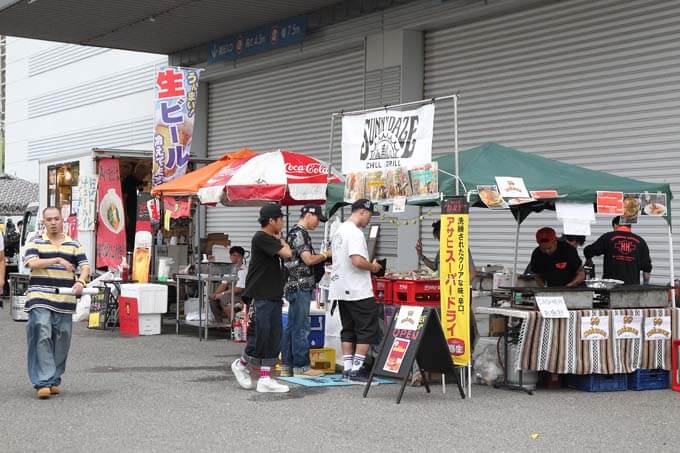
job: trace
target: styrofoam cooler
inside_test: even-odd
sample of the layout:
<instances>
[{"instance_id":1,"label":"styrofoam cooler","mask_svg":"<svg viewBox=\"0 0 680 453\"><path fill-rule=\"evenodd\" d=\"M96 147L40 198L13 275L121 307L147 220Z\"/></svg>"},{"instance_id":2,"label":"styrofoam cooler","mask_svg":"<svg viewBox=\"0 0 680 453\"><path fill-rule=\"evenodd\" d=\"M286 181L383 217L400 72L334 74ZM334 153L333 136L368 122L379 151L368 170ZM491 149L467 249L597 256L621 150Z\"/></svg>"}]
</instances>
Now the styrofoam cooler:
<instances>
[{"instance_id":1,"label":"styrofoam cooler","mask_svg":"<svg viewBox=\"0 0 680 453\"><path fill-rule=\"evenodd\" d=\"M161 328L161 314L167 312L167 286L158 284L122 284L119 303L120 323L121 334L132 335L153 335L160 334ZM130 309L133 305L134 309Z\"/></svg>"}]
</instances>

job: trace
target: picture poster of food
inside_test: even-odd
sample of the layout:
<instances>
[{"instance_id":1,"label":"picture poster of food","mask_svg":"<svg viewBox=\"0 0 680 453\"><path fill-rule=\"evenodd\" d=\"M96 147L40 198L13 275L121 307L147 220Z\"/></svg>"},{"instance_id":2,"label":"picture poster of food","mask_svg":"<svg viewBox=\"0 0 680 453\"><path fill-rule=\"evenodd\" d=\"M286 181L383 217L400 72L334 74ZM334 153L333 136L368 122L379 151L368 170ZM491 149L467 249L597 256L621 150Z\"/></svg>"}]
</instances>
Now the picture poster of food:
<instances>
[{"instance_id":1,"label":"picture poster of food","mask_svg":"<svg viewBox=\"0 0 680 453\"><path fill-rule=\"evenodd\" d=\"M668 316L645 317L645 333L644 337L646 341L663 340L667 340L671 339L671 317Z\"/></svg>"},{"instance_id":2,"label":"picture poster of food","mask_svg":"<svg viewBox=\"0 0 680 453\"><path fill-rule=\"evenodd\" d=\"M496 185L478 185L477 188L479 196L481 200L488 208L493 209L508 209L509 207L501 195Z\"/></svg>"},{"instance_id":3,"label":"picture poster of food","mask_svg":"<svg viewBox=\"0 0 680 453\"><path fill-rule=\"evenodd\" d=\"M390 200L400 197L411 197L413 194L407 169L403 167L394 167L384 170L386 190L386 198Z\"/></svg>"},{"instance_id":4,"label":"picture poster of food","mask_svg":"<svg viewBox=\"0 0 680 453\"><path fill-rule=\"evenodd\" d=\"M652 194L648 193L643 193L640 198L642 206L641 211L643 215L654 216L667 216L667 198L665 193Z\"/></svg>"},{"instance_id":5,"label":"picture poster of food","mask_svg":"<svg viewBox=\"0 0 680 453\"><path fill-rule=\"evenodd\" d=\"M409 172L413 195L417 197L426 197L438 194L439 193L438 182L438 165L435 161L424 165L413 167Z\"/></svg>"},{"instance_id":6,"label":"picture poster of food","mask_svg":"<svg viewBox=\"0 0 680 453\"><path fill-rule=\"evenodd\" d=\"M100 159L98 165L98 198L99 202L98 211L98 219L96 241L96 268L102 268L119 266L126 251L125 217L121 193L119 161L113 158Z\"/></svg>"},{"instance_id":7,"label":"picture poster of food","mask_svg":"<svg viewBox=\"0 0 680 453\"><path fill-rule=\"evenodd\" d=\"M503 198L530 198L530 195L525 185L523 178L519 177L505 177L497 176L495 178L500 194Z\"/></svg>"},{"instance_id":8,"label":"picture poster of food","mask_svg":"<svg viewBox=\"0 0 680 453\"><path fill-rule=\"evenodd\" d=\"M413 331L417 330L424 307L420 306L401 306L398 314L394 330L408 330Z\"/></svg>"},{"instance_id":9,"label":"picture poster of food","mask_svg":"<svg viewBox=\"0 0 680 453\"><path fill-rule=\"evenodd\" d=\"M398 374L407 351L410 344L410 340L395 337L384 365L383 370L391 373Z\"/></svg>"},{"instance_id":10,"label":"picture poster of food","mask_svg":"<svg viewBox=\"0 0 680 453\"><path fill-rule=\"evenodd\" d=\"M623 206L623 214L621 219L623 224L636 224L638 221L638 217L641 213L641 209L640 194L636 193L624 193Z\"/></svg>"},{"instance_id":11,"label":"picture poster of food","mask_svg":"<svg viewBox=\"0 0 680 453\"><path fill-rule=\"evenodd\" d=\"M366 197L366 173L362 172L352 172L347 174L345 183L344 198L345 202L352 202Z\"/></svg>"},{"instance_id":12,"label":"picture poster of food","mask_svg":"<svg viewBox=\"0 0 680 453\"><path fill-rule=\"evenodd\" d=\"M79 178L78 188L79 204L79 208L77 212L78 218L78 231L94 231L95 225L97 190L97 184L98 180L97 176L85 176L81 175Z\"/></svg>"},{"instance_id":13,"label":"picture poster of food","mask_svg":"<svg viewBox=\"0 0 680 453\"><path fill-rule=\"evenodd\" d=\"M382 171L374 171L367 173L366 186L366 194L368 199L374 201L380 201L386 199L386 183Z\"/></svg>"},{"instance_id":14,"label":"picture poster of food","mask_svg":"<svg viewBox=\"0 0 680 453\"><path fill-rule=\"evenodd\" d=\"M624 196L623 192L597 191L597 214L610 215L616 216L617 215L623 215L623 201Z\"/></svg>"},{"instance_id":15,"label":"picture poster of food","mask_svg":"<svg viewBox=\"0 0 680 453\"><path fill-rule=\"evenodd\" d=\"M605 340L609 338L609 316L599 316L596 315L592 316L581 316L581 340Z\"/></svg>"}]
</instances>

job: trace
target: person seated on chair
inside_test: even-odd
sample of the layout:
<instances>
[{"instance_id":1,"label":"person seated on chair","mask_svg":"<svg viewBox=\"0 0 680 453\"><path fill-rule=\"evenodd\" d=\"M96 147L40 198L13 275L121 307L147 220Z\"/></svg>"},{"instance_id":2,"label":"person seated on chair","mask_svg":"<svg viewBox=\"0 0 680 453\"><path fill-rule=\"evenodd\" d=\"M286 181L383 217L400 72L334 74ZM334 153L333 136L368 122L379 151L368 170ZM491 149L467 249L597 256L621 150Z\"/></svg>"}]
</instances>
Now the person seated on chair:
<instances>
[{"instance_id":1,"label":"person seated on chair","mask_svg":"<svg viewBox=\"0 0 680 453\"><path fill-rule=\"evenodd\" d=\"M211 296L211 308L216 321L220 323L225 321L230 322L231 308L231 290L230 283L224 279ZM248 268L244 261L245 257L245 251L243 247L237 246L232 246L229 251L231 262L237 266L238 270L238 280L234 285L234 313L240 311L243 306L241 300L242 295L245 289L245 282Z\"/></svg>"}]
</instances>

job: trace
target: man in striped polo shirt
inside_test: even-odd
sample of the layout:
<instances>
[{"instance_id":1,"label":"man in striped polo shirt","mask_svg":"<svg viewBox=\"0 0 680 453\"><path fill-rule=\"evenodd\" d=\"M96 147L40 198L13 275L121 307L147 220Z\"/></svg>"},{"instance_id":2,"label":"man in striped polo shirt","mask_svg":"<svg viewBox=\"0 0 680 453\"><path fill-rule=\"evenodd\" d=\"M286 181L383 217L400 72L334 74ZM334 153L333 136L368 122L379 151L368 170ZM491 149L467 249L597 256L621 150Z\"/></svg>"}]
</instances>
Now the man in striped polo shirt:
<instances>
[{"instance_id":1,"label":"man in striped polo shirt","mask_svg":"<svg viewBox=\"0 0 680 453\"><path fill-rule=\"evenodd\" d=\"M27 245L24 260L25 266L30 269L30 277L25 308L29 315L27 327L28 353L28 372L30 380L37 390L38 398L45 399L60 393L61 376L64 372L71 340L72 324L72 316L76 308L75 296L57 293L60 288L71 288L76 296L81 295L90 272L90 268L83 248L79 243L63 233L63 221L60 210L55 207L48 207L43 212L43 221L47 231L41 236L35 236ZM76 280L76 271L80 271L80 278Z\"/></svg>"}]
</instances>

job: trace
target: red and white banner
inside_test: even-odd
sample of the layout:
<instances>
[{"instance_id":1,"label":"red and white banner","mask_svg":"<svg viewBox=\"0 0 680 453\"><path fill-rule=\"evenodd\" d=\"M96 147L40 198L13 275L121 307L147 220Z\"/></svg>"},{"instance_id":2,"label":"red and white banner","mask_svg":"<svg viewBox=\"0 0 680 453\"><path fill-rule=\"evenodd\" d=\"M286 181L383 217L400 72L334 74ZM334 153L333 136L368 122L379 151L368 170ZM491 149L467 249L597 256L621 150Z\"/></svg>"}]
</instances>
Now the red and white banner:
<instances>
[{"instance_id":1,"label":"red and white banner","mask_svg":"<svg viewBox=\"0 0 680 453\"><path fill-rule=\"evenodd\" d=\"M226 204L237 204L250 200L281 202L287 204L314 202L325 202L328 179L328 167L325 163L307 155L288 151L278 151L251 156L242 160L235 160L214 175L198 193L201 203L214 204L221 201ZM331 182L336 183L341 181L336 175L332 175Z\"/></svg>"},{"instance_id":2,"label":"red and white banner","mask_svg":"<svg viewBox=\"0 0 680 453\"><path fill-rule=\"evenodd\" d=\"M96 240L96 267L100 268L109 266L114 267L119 265L126 252L125 216L123 207L119 163L118 159L106 158L100 160L98 166L99 179L98 184L98 220Z\"/></svg>"}]
</instances>

